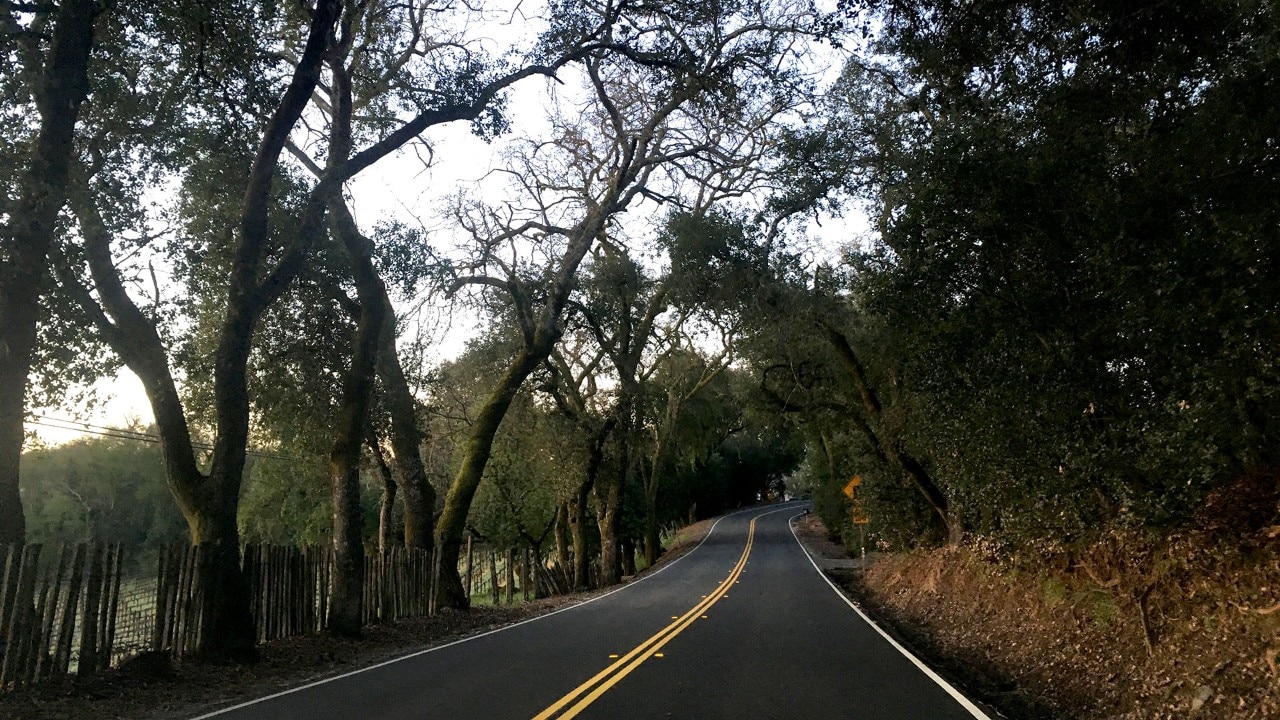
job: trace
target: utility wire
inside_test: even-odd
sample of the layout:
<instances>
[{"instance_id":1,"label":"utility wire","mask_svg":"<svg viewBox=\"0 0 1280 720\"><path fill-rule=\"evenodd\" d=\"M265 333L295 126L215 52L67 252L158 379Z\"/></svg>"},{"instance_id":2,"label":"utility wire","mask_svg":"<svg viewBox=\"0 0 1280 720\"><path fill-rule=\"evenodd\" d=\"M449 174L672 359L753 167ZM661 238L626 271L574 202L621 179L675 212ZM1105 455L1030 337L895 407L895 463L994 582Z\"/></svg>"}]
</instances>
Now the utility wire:
<instances>
[{"instance_id":1,"label":"utility wire","mask_svg":"<svg viewBox=\"0 0 1280 720\"><path fill-rule=\"evenodd\" d=\"M154 444L161 442L160 438L156 435L140 431L97 425L90 423L34 414L31 419L25 420L23 425L31 425L72 432L102 436L111 438L132 440ZM246 454L253 457L301 462L307 462L305 458L251 449L247 449ZM191 446L196 450L212 451L213 445L192 441Z\"/></svg>"}]
</instances>

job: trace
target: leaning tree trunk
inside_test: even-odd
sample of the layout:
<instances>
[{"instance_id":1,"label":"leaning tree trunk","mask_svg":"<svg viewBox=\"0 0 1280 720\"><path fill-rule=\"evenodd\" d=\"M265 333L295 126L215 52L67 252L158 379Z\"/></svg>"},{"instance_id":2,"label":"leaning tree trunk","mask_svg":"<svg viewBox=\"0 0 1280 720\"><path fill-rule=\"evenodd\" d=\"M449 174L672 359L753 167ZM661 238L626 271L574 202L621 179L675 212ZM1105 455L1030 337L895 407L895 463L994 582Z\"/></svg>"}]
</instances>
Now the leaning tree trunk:
<instances>
[{"instance_id":1,"label":"leaning tree trunk","mask_svg":"<svg viewBox=\"0 0 1280 720\"><path fill-rule=\"evenodd\" d=\"M66 200L70 163L75 151L73 140L79 110L89 91L87 67L94 40L93 34L97 3L92 0L65 0L58 4L48 60L35 93L40 119L34 150L21 181L18 200L10 210L4 245L6 257L0 259L0 545L25 540L25 521L19 491L19 468L24 436L23 429L27 383L36 339L39 303L49 271L46 260L53 243L57 216Z\"/></svg>"},{"instance_id":2,"label":"leaning tree trunk","mask_svg":"<svg viewBox=\"0 0 1280 720\"><path fill-rule=\"evenodd\" d=\"M954 541L962 532L962 525L952 526L958 517L950 511L948 498L936 481L917 458L901 448L895 448L893 452L888 452L879 435L871 425L881 417L882 405L877 394L867 378L865 370L852 345L844 334L832 326L824 324L822 326L829 341L835 349L841 364L852 379L861 399L866 418L854 417L854 422L870 443L879 459L900 469L906 476L932 509L931 524L939 530L944 537Z\"/></svg>"},{"instance_id":3,"label":"leaning tree trunk","mask_svg":"<svg viewBox=\"0 0 1280 720\"><path fill-rule=\"evenodd\" d=\"M437 606L464 609L470 606L457 569L467 515L491 453L495 436L507 411L524 381L545 359L550 348L545 352L520 351L480 411L473 426L462 463L448 492L437 528L437 546L439 550L440 565L437 594Z\"/></svg>"}]
</instances>

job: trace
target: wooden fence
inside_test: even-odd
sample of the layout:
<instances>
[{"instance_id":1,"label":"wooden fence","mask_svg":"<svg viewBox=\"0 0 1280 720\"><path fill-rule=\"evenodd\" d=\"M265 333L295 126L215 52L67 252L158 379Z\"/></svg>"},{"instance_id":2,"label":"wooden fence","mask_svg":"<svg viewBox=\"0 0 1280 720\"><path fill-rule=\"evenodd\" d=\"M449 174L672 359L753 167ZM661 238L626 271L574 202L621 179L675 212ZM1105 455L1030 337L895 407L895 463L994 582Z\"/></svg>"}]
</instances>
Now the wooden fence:
<instances>
[{"instance_id":1,"label":"wooden fence","mask_svg":"<svg viewBox=\"0 0 1280 720\"><path fill-rule=\"evenodd\" d=\"M124 552L119 544L65 545L48 554L40 544L0 547L0 693L58 675L97 673L141 652L158 651L180 659L200 647L201 588L197 579L207 548L183 545L160 548L153 576L123 578ZM330 548L318 546L247 545L243 550L242 565L249 586L256 639L259 643L327 630L333 555ZM383 554L370 550L365 557L362 621L371 624L435 614L435 594L431 579L438 575L438 555L398 546ZM467 594L497 603L515 601L517 584L525 600L536 594L535 585L555 582L530 554L473 547L469 541L459 568Z\"/></svg>"},{"instance_id":2,"label":"wooden fence","mask_svg":"<svg viewBox=\"0 0 1280 720\"><path fill-rule=\"evenodd\" d=\"M116 544L62 546L57 549L56 563L49 558L42 564L43 545L29 544L24 546L9 545L0 549L0 645L0 692L54 675L78 674L86 675L104 670L111 664L121 575L122 547Z\"/></svg>"}]
</instances>

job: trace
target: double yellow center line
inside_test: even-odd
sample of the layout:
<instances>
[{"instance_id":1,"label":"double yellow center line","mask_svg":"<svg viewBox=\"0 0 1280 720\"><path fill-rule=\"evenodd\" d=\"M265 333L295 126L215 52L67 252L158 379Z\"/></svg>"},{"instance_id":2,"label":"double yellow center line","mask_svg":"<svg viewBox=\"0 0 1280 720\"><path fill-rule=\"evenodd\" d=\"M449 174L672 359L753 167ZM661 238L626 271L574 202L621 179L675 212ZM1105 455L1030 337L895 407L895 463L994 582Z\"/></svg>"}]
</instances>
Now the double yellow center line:
<instances>
[{"instance_id":1,"label":"double yellow center line","mask_svg":"<svg viewBox=\"0 0 1280 720\"><path fill-rule=\"evenodd\" d=\"M757 517L750 522L746 544L739 560L727 578L709 595L683 615L677 618L669 625L621 657L581 685L535 716L533 720L547 720L554 718L565 720L575 717L596 700L696 621L713 605L724 596L742 573L752 548Z\"/></svg>"}]
</instances>

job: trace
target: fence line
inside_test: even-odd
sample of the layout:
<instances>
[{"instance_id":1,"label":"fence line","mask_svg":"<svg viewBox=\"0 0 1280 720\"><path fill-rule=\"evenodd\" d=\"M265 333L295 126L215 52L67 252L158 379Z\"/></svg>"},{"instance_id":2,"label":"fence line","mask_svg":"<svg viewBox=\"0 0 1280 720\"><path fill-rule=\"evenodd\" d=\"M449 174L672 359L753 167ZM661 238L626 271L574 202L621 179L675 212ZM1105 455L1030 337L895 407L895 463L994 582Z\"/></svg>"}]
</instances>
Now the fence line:
<instances>
[{"instance_id":1,"label":"fence line","mask_svg":"<svg viewBox=\"0 0 1280 720\"><path fill-rule=\"evenodd\" d=\"M0 694L53 677L100 673L144 652L161 652L176 658L192 655L201 645L201 615L205 605L199 570L213 561L212 547L179 545L160 547L152 571L126 576L124 548L119 544L78 544L49 547L33 544L0 546ZM259 643L326 630L331 597L332 551L328 546L249 545L243 548L242 567L249 590L255 638ZM365 625L435 614L437 596L431 579L439 575L439 553L395 546L384 553L369 551L365 555L362 620ZM524 598L539 594L537 587L555 588L556 581L534 554L474 546L470 538L458 568L466 594L477 601L513 602L518 588Z\"/></svg>"},{"instance_id":2,"label":"fence line","mask_svg":"<svg viewBox=\"0 0 1280 720\"><path fill-rule=\"evenodd\" d=\"M15 686L31 684L49 676L72 674L87 675L103 671L113 663L124 551L120 544L58 545L55 562L45 555L42 544L0 546L0 692Z\"/></svg>"}]
</instances>

